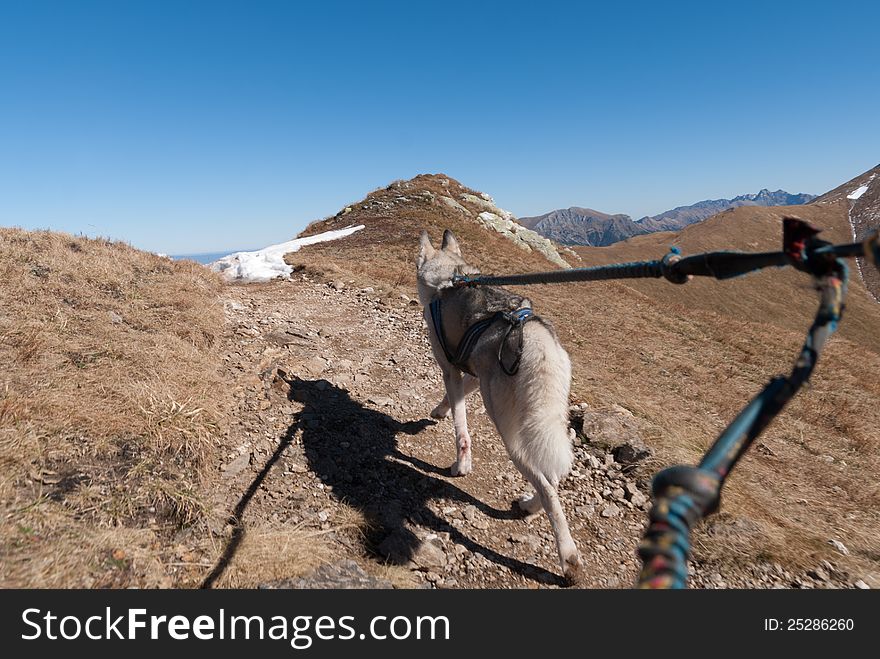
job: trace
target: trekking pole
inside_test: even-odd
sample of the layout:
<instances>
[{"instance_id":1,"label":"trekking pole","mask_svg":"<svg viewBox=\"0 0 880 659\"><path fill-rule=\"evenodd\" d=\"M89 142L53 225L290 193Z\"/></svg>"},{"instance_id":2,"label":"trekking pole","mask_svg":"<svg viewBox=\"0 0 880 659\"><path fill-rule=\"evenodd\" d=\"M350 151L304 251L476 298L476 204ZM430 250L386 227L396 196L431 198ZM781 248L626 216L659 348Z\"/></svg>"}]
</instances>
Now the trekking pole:
<instances>
[{"instance_id":1,"label":"trekking pole","mask_svg":"<svg viewBox=\"0 0 880 659\"><path fill-rule=\"evenodd\" d=\"M682 257L676 247L660 260L624 263L531 273L508 275L455 275L452 280L453 287L497 286L543 284L643 278L664 278L675 284L685 284L692 276L710 277L720 280L735 278L764 268L791 266L801 269L802 251L809 241L812 245L818 231L806 222L795 218L783 218L783 251L756 253L729 251L711 252ZM880 246L876 232L864 242L836 245L820 242L822 247L815 247L813 258L864 256L880 268Z\"/></svg>"},{"instance_id":2,"label":"trekking pole","mask_svg":"<svg viewBox=\"0 0 880 659\"><path fill-rule=\"evenodd\" d=\"M643 565L638 581L639 588L660 589L686 588L691 530L698 521L717 510L723 485L730 472L753 442L809 378L828 337L834 332L841 317L849 272L839 255L855 255L855 246L832 246L817 240L813 232L790 233L784 247L794 266L813 275L820 293L819 308L791 374L787 377L775 377L740 413L715 441L696 467L680 465L663 470L655 476L652 486L653 507L649 515L649 524L637 551ZM864 254L880 267L877 234L860 245Z\"/></svg>"}]
</instances>

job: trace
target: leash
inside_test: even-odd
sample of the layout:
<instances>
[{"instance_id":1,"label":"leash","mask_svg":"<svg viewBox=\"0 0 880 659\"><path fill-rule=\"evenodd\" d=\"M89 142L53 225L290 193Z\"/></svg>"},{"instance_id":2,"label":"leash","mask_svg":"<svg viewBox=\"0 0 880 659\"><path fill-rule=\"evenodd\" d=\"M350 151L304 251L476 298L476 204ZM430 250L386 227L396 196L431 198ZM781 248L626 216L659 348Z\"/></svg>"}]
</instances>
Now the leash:
<instances>
[{"instance_id":1,"label":"leash","mask_svg":"<svg viewBox=\"0 0 880 659\"><path fill-rule=\"evenodd\" d=\"M712 252L682 258L676 249L659 260L507 276L456 276L453 286L537 284L634 278L665 278L672 283L683 284L692 276L707 276L722 280L744 275L763 268L791 266L812 276L820 293L819 308L791 373L787 376L777 376L743 409L708 449L697 466L677 465L658 472L652 483L653 504L648 525L637 551L643 566L638 579L638 587L650 589L678 589L687 587L690 534L695 523L718 510L722 488L731 471L755 440L809 379L827 340L836 329L842 316L848 280L848 269L842 258L863 256L880 270L880 231L875 232L862 242L834 245L818 239L819 230L797 218L783 218L783 251L762 253Z\"/></svg>"},{"instance_id":2,"label":"leash","mask_svg":"<svg viewBox=\"0 0 880 659\"><path fill-rule=\"evenodd\" d=\"M649 525L638 548L638 553L643 565L638 581L639 588L658 589L685 588L687 583L687 563L690 552L690 532L696 522L717 510L722 489L728 475L753 442L794 396L811 375L825 342L836 329L842 313L848 278L848 267L839 259L833 259L826 272L815 277L820 291L820 306L791 374L787 377L776 377L748 404L714 442L696 467L680 465L667 468L656 475L652 484L653 506L649 516Z\"/></svg>"},{"instance_id":3,"label":"leash","mask_svg":"<svg viewBox=\"0 0 880 659\"><path fill-rule=\"evenodd\" d=\"M711 277L720 280L727 280L769 267L797 266L800 245L805 245L819 232L806 222L795 218L783 218L783 250L778 252L753 253L729 251L710 252L684 257L680 255L678 248L674 248L660 260L633 262L581 268L502 276L481 276L455 275L452 281L453 287L527 285L642 278L664 278L674 284L684 284L693 276ZM815 248L812 257L844 257L865 256L876 265L880 262L880 247L876 232L864 242L834 245L823 242L821 248Z\"/></svg>"},{"instance_id":4,"label":"leash","mask_svg":"<svg viewBox=\"0 0 880 659\"><path fill-rule=\"evenodd\" d=\"M498 361L503 371L509 376L513 376L518 372L524 343L523 334L523 326L527 322L538 318L531 308L522 308L511 312L507 311L499 311L488 317L474 323L468 328L460 341L454 354L450 349L442 325L441 297L437 297L429 305L430 312L434 329L448 362L472 376L476 376L467 366L467 362L478 341L486 330L494 323L499 320L504 320L508 323L508 327L499 345L498 352ZM515 359L509 368L505 363L503 357L504 349L511 334L516 328L519 333L519 341Z\"/></svg>"}]
</instances>

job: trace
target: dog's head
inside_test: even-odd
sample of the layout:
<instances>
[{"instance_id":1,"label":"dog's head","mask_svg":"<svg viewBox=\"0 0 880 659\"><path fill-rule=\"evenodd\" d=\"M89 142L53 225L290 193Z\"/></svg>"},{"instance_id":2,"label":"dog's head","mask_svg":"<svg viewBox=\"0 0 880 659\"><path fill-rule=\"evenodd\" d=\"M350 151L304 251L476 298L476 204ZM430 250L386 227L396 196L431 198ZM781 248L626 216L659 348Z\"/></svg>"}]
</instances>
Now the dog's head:
<instances>
[{"instance_id":1,"label":"dog's head","mask_svg":"<svg viewBox=\"0 0 880 659\"><path fill-rule=\"evenodd\" d=\"M440 249L434 248L427 231L423 231L420 238L420 249L417 264L418 291L420 300L423 305L428 305L440 290L450 286L454 274L478 274L479 270L467 264L462 257L459 244L453 233L447 229L444 233Z\"/></svg>"}]
</instances>

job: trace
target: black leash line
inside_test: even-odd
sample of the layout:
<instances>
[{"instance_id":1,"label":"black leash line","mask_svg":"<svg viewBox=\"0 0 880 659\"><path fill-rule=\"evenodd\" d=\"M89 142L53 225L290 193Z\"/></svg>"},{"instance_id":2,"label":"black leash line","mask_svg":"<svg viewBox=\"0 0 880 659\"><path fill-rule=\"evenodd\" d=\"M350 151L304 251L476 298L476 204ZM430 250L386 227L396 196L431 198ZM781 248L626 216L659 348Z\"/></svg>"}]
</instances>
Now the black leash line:
<instances>
[{"instance_id":1,"label":"black leash line","mask_svg":"<svg viewBox=\"0 0 880 659\"><path fill-rule=\"evenodd\" d=\"M659 260L623 263L572 269L509 275L454 275L452 282L454 287L473 286L499 286L545 284L642 278L664 278L673 283L684 284L693 276L711 277L720 280L735 278L768 267L797 266L801 247L819 232L804 221L793 218L784 218L783 251L758 253L727 251L711 252L682 257L676 248ZM821 245L815 248L812 257L843 257L866 256L876 265L880 259L877 232L863 242L833 245L820 241Z\"/></svg>"}]
</instances>

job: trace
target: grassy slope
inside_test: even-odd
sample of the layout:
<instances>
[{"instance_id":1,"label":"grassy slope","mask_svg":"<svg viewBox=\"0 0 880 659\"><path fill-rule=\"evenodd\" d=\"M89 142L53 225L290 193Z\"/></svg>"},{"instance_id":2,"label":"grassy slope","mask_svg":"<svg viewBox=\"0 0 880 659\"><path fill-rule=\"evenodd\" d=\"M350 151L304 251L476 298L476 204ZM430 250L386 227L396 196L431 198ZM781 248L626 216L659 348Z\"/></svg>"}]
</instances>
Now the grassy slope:
<instances>
[{"instance_id":1,"label":"grassy slope","mask_svg":"<svg viewBox=\"0 0 880 659\"><path fill-rule=\"evenodd\" d=\"M778 270L724 283L696 281L680 288L663 282L613 282L524 288L540 312L553 320L574 363L573 396L599 407L622 404L640 417L647 439L659 452L651 469L674 462L694 462L717 434L774 374L788 372L815 311L816 298L802 274ZM696 549L704 560L735 561L765 557L806 565L828 556L876 586L880 584L880 492L874 482L880 459L876 430L880 425L880 383L869 375L880 372L879 307L868 299L859 280L853 282L843 329L828 347L810 386L769 429L732 477L722 510L699 536ZM426 189L437 195L443 176L415 178L408 186L377 191L346 213L310 226L310 233L362 222L368 227L353 240L326 243L290 256L293 262L343 278L414 295L414 263L418 233L424 226L436 240L445 226L459 233L466 257L488 272L518 272L552 268L541 256L523 253L499 236L485 232L473 218L426 201L401 201L382 211L379 202ZM646 235L611 247L579 249L585 264L660 257L672 242L688 253L709 249L778 250L783 208L743 207L675 234ZM835 242L849 240L843 207L798 207L795 213L827 229L824 235ZM849 557L834 554L827 542L830 538L842 539L852 552Z\"/></svg>"},{"instance_id":2,"label":"grassy slope","mask_svg":"<svg viewBox=\"0 0 880 659\"><path fill-rule=\"evenodd\" d=\"M218 376L219 357L213 349L223 324L223 308L217 304L219 283L207 270L191 262L175 262L119 244L55 233L0 229L0 359L4 365L0 383L0 579L3 587L174 585L173 533L201 517L203 496L201 472L225 423L226 395Z\"/></svg>"},{"instance_id":3,"label":"grassy slope","mask_svg":"<svg viewBox=\"0 0 880 659\"><path fill-rule=\"evenodd\" d=\"M684 255L716 250L773 251L781 249L781 218L789 215L799 217L822 229L821 237L832 242L851 242L844 203L827 206L812 205L788 207L743 207L729 210L677 233L665 232L640 236L606 248L574 248L583 259L582 265L593 265L612 262L661 258L673 245L679 247ZM816 307L807 276L790 269L775 269L720 283L706 278L699 278L680 288L661 280L642 280L629 283L632 288L668 305L677 312L694 309L770 324L799 331L805 330ZM846 319L839 334L880 352L880 335L876 324L880 310L866 294L863 282L858 277L854 263L850 260L851 280Z\"/></svg>"}]
</instances>

